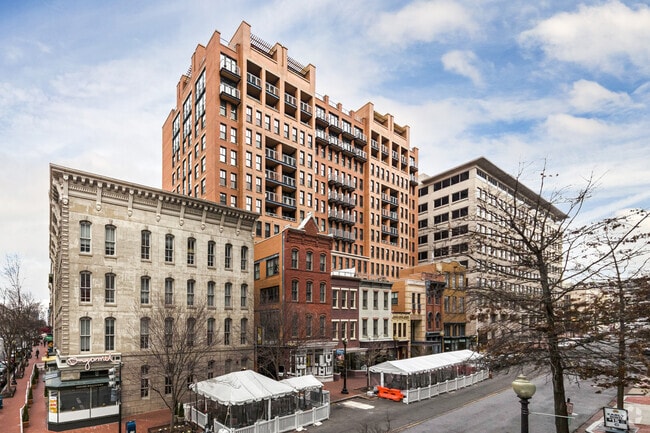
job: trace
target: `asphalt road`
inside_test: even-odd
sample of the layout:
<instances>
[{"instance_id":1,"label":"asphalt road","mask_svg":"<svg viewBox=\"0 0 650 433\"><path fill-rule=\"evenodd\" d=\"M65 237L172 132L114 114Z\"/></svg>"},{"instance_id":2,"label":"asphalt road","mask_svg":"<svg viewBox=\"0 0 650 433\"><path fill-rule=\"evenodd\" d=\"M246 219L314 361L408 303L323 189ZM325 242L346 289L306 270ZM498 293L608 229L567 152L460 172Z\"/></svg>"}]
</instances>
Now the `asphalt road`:
<instances>
[{"instance_id":1,"label":"asphalt road","mask_svg":"<svg viewBox=\"0 0 650 433\"><path fill-rule=\"evenodd\" d=\"M330 419L323 422L321 426L309 426L307 431L321 433L373 433L377 432L440 433L469 432L492 433L514 433L520 431L520 408L519 401L510 387L517 374L511 372L499 374L477 385L408 405L383 399L369 399L359 398L334 404L331 410ZM615 390L600 391L587 381L574 382L566 381L567 396L574 404L574 412L578 414L571 421L571 430L578 427L596 412L611 401L615 394ZM530 433L543 433L555 431L553 417L546 414L553 414L552 386L546 374L531 379L537 385L537 392L529 404L530 418Z\"/></svg>"}]
</instances>

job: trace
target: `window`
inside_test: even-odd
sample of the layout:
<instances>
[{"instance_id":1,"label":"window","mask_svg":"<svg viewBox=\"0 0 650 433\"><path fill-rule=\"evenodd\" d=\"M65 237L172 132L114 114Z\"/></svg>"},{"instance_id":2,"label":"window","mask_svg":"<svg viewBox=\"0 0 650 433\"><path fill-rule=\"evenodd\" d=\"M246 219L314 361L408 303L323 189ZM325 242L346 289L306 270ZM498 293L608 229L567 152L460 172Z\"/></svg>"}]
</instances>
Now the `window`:
<instances>
[{"instance_id":1,"label":"window","mask_svg":"<svg viewBox=\"0 0 650 433\"><path fill-rule=\"evenodd\" d=\"M266 271L267 277L270 276L275 275L279 273L279 261L278 257L274 257L274 258L266 260Z\"/></svg>"},{"instance_id":2,"label":"window","mask_svg":"<svg viewBox=\"0 0 650 433\"><path fill-rule=\"evenodd\" d=\"M145 398L149 396L149 367L145 365L143 365L142 367L141 365L140 384L140 388L141 398Z\"/></svg>"},{"instance_id":3,"label":"window","mask_svg":"<svg viewBox=\"0 0 650 433\"><path fill-rule=\"evenodd\" d=\"M215 282L213 281L209 281L207 285L207 306L210 307L214 307L215 305Z\"/></svg>"},{"instance_id":4,"label":"window","mask_svg":"<svg viewBox=\"0 0 650 433\"><path fill-rule=\"evenodd\" d=\"M320 284L320 296L319 296L321 304L326 302L326 283L322 282Z\"/></svg>"},{"instance_id":5,"label":"window","mask_svg":"<svg viewBox=\"0 0 650 433\"><path fill-rule=\"evenodd\" d=\"M229 345L231 344L231 340L230 338L231 334L232 320L231 318L226 318L224 322L224 339L223 344L225 345Z\"/></svg>"},{"instance_id":6,"label":"window","mask_svg":"<svg viewBox=\"0 0 650 433\"><path fill-rule=\"evenodd\" d=\"M364 318L363 320L362 318L362 335L363 337L367 337L368 335L368 319Z\"/></svg>"},{"instance_id":7,"label":"window","mask_svg":"<svg viewBox=\"0 0 650 433\"><path fill-rule=\"evenodd\" d=\"M105 303L115 303L115 274L109 273L105 275Z\"/></svg>"},{"instance_id":8,"label":"window","mask_svg":"<svg viewBox=\"0 0 650 433\"><path fill-rule=\"evenodd\" d=\"M297 269L298 267L298 256L299 252L297 249L293 249L291 252L291 268L293 269Z\"/></svg>"},{"instance_id":9,"label":"window","mask_svg":"<svg viewBox=\"0 0 650 433\"><path fill-rule=\"evenodd\" d=\"M169 263L173 263L174 259L174 236L168 233L165 237L165 262Z\"/></svg>"},{"instance_id":10,"label":"window","mask_svg":"<svg viewBox=\"0 0 650 433\"><path fill-rule=\"evenodd\" d=\"M190 347L194 346L195 343L195 339L196 319L192 318L188 318L186 322L186 330L187 342L187 346Z\"/></svg>"},{"instance_id":11,"label":"window","mask_svg":"<svg viewBox=\"0 0 650 433\"><path fill-rule=\"evenodd\" d=\"M149 349L149 341L150 341L149 337L150 331L149 332L150 324L150 320L148 317L140 318L140 349Z\"/></svg>"},{"instance_id":12,"label":"window","mask_svg":"<svg viewBox=\"0 0 650 433\"><path fill-rule=\"evenodd\" d=\"M105 254L109 256L114 256L116 253L115 247L116 247L116 227L108 224L105 228Z\"/></svg>"},{"instance_id":13,"label":"window","mask_svg":"<svg viewBox=\"0 0 650 433\"><path fill-rule=\"evenodd\" d=\"M326 256L325 254L321 254L320 257L320 268L319 268L321 272L325 272L326 270Z\"/></svg>"},{"instance_id":14,"label":"window","mask_svg":"<svg viewBox=\"0 0 650 433\"><path fill-rule=\"evenodd\" d=\"M207 257L207 266L212 268L215 264L215 248L216 244L213 240L208 242Z\"/></svg>"},{"instance_id":15,"label":"window","mask_svg":"<svg viewBox=\"0 0 650 433\"><path fill-rule=\"evenodd\" d=\"M339 291L337 288L336 290L332 290L332 308L338 308L338 297Z\"/></svg>"},{"instance_id":16,"label":"window","mask_svg":"<svg viewBox=\"0 0 650 433\"><path fill-rule=\"evenodd\" d=\"M174 280L171 278L166 278L165 281L165 295L164 300L165 305L172 305L173 303L173 286Z\"/></svg>"},{"instance_id":17,"label":"window","mask_svg":"<svg viewBox=\"0 0 650 433\"><path fill-rule=\"evenodd\" d=\"M172 387L173 389L172 382L172 378L169 376L165 376L164 394L169 395L172 393Z\"/></svg>"},{"instance_id":18,"label":"window","mask_svg":"<svg viewBox=\"0 0 650 433\"><path fill-rule=\"evenodd\" d=\"M225 243L225 248L224 263L225 269L232 269L232 244L228 243L226 245Z\"/></svg>"},{"instance_id":19,"label":"window","mask_svg":"<svg viewBox=\"0 0 650 433\"><path fill-rule=\"evenodd\" d=\"M170 347L172 346L173 338L173 330L174 322L173 318L167 317L164 322L164 340L166 347Z\"/></svg>"},{"instance_id":20,"label":"window","mask_svg":"<svg viewBox=\"0 0 650 433\"><path fill-rule=\"evenodd\" d=\"M214 372L215 362L214 360L210 360L208 361L208 365L207 378L209 379L214 377Z\"/></svg>"},{"instance_id":21,"label":"window","mask_svg":"<svg viewBox=\"0 0 650 433\"><path fill-rule=\"evenodd\" d=\"M196 240L191 237L187 239L187 264L190 265L194 265L195 263L195 248Z\"/></svg>"},{"instance_id":22,"label":"window","mask_svg":"<svg viewBox=\"0 0 650 433\"><path fill-rule=\"evenodd\" d=\"M109 351L115 350L115 319L111 317L105 319L105 346L104 350Z\"/></svg>"},{"instance_id":23,"label":"window","mask_svg":"<svg viewBox=\"0 0 650 433\"><path fill-rule=\"evenodd\" d=\"M208 345L212 345L214 344L214 340L215 324L216 323L214 318L209 318L207 321L207 340L206 340Z\"/></svg>"},{"instance_id":24,"label":"window","mask_svg":"<svg viewBox=\"0 0 650 433\"><path fill-rule=\"evenodd\" d=\"M144 260L150 260L151 237L151 232L146 230L142 230L144 231L141 231L141 259Z\"/></svg>"},{"instance_id":25,"label":"window","mask_svg":"<svg viewBox=\"0 0 650 433\"><path fill-rule=\"evenodd\" d=\"M241 254L241 258L240 269L245 272L248 268L248 252L249 250L247 246L242 246L240 256Z\"/></svg>"},{"instance_id":26,"label":"window","mask_svg":"<svg viewBox=\"0 0 650 433\"><path fill-rule=\"evenodd\" d=\"M194 305L195 285L195 281L191 279L187 281L187 304L188 306L192 306Z\"/></svg>"},{"instance_id":27,"label":"window","mask_svg":"<svg viewBox=\"0 0 650 433\"><path fill-rule=\"evenodd\" d=\"M326 326L326 317L323 315L322 314L319 318L319 337L323 338L326 337L326 330L325 332Z\"/></svg>"},{"instance_id":28,"label":"window","mask_svg":"<svg viewBox=\"0 0 650 433\"><path fill-rule=\"evenodd\" d=\"M87 221L80 221L80 253L91 253L91 223Z\"/></svg>"},{"instance_id":29,"label":"window","mask_svg":"<svg viewBox=\"0 0 650 433\"><path fill-rule=\"evenodd\" d=\"M87 317L82 317L80 320L80 352L90 352L91 343L91 319Z\"/></svg>"},{"instance_id":30,"label":"window","mask_svg":"<svg viewBox=\"0 0 650 433\"><path fill-rule=\"evenodd\" d=\"M80 302L91 302L91 273L86 271L80 272Z\"/></svg>"},{"instance_id":31,"label":"window","mask_svg":"<svg viewBox=\"0 0 650 433\"><path fill-rule=\"evenodd\" d=\"M367 290L363 290L362 295L362 309L368 309L368 292Z\"/></svg>"},{"instance_id":32,"label":"window","mask_svg":"<svg viewBox=\"0 0 650 433\"><path fill-rule=\"evenodd\" d=\"M297 280L293 280L292 282L291 289L291 298L294 302L298 301L299 293L299 283Z\"/></svg>"},{"instance_id":33,"label":"window","mask_svg":"<svg viewBox=\"0 0 650 433\"><path fill-rule=\"evenodd\" d=\"M145 305L150 303L150 277L146 276L142 276L144 277L141 277L141 287L140 291L141 303Z\"/></svg>"},{"instance_id":34,"label":"window","mask_svg":"<svg viewBox=\"0 0 650 433\"><path fill-rule=\"evenodd\" d=\"M248 340L247 338L248 330L247 331L248 325L248 319L243 317L240 321L240 344L245 345L246 345Z\"/></svg>"},{"instance_id":35,"label":"window","mask_svg":"<svg viewBox=\"0 0 650 433\"><path fill-rule=\"evenodd\" d=\"M306 257L306 269L309 271L313 270L313 253L311 252L307 252Z\"/></svg>"},{"instance_id":36,"label":"window","mask_svg":"<svg viewBox=\"0 0 650 433\"><path fill-rule=\"evenodd\" d=\"M312 302L313 290L313 283L310 281L309 280L306 284L306 302Z\"/></svg>"},{"instance_id":37,"label":"window","mask_svg":"<svg viewBox=\"0 0 650 433\"><path fill-rule=\"evenodd\" d=\"M228 282L226 282L224 288L224 305L227 309L232 307L232 283Z\"/></svg>"},{"instance_id":38,"label":"window","mask_svg":"<svg viewBox=\"0 0 650 433\"><path fill-rule=\"evenodd\" d=\"M307 315L306 318L305 328L305 332L307 337L311 337L312 335L312 320L313 320L311 315Z\"/></svg>"},{"instance_id":39,"label":"window","mask_svg":"<svg viewBox=\"0 0 650 433\"><path fill-rule=\"evenodd\" d=\"M242 308L246 308L247 306L247 294L248 286L247 284L243 284L242 283L240 291L241 289L240 307Z\"/></svg>"}]
</instances>

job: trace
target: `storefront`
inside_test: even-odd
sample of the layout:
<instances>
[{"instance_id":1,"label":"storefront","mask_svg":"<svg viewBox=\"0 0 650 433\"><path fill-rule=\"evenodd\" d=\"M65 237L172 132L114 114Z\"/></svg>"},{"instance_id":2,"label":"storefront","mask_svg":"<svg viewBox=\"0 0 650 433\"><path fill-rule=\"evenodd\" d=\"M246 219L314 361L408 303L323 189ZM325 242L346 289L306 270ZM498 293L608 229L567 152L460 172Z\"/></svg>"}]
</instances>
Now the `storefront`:
<instances>
[{"instance_id":1,"label":"storefront","mask_svg":"<svg viewBox=\"0 0 650 433\"><path fill-rule=\"evenodd\" d=\"M54 431L61 431L119 421L120 411L120 400L119 396L121 354L101 354L68 356L56 355L56 369L46 373L45 380L49 405L48 418L48 429Z\"/></svg>"}]
</instances>

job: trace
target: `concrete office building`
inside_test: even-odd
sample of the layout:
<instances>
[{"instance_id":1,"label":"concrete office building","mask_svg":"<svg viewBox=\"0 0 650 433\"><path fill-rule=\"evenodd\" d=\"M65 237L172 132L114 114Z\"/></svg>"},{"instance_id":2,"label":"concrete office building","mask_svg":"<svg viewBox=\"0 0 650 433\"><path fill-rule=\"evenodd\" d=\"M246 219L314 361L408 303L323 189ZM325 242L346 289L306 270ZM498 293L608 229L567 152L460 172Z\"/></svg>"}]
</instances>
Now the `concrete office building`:
<instances>
[{"instance_id":1,"label":"concrete office building","mask_svg":"<svg viewBox=\"0 0 650 433\"><path fill-rule=\"evenodd\" d=\"M147 373L155 361L146 350L153 341L156 310L191 311L205 304L208 337L209 359L198 371L190 372L198 380L253 366L253 233L258 215L211 202L55 165L50 165L50 322L53 328L56 367L54 374L48 374L46 384L49 391L49 429L61 430L116 421L119 414L125 416L164 408L163 403L151 386L166 386L165 377ZM122 407L115 400L108 369L121 368L122 378Z\"/></svg>"},{"instance_id":2,"label":"concrete office building","mask_svg":"<svg viewBox=\"0 0 650 433\"><path fill-rule=\"evenodd\" d=\"M499 203L511 201L516 187L517 198L530 203L540 202L547 204L544 199L485 158L481 157L433 176L420 177L418 213L418 263L456 261L467 269L467 286L496 287L502 284L509 284L513 289L537 292L541 289L525 281L504 281L502 276L488 269L478 269L475 261L470 260L468 254L471 248L471 235L476 232L492 235L508 230L500 221L501 209ZM488 324L508 317L513 312L506 308L492 308L481 304L481 300L469 299L467 307L469 319L466 330L468 336L478 336L479 345L491 338L490 331L481 331ZM498 244L484 245L471 253L484 262L503 267L513 266L512 258ZM549 206L556 222L566 216L557 208ZM550 225L557 224L549 219ZM499 237L489 236L495 240Z\"/></svg>"},{"instance_id":3,"label":"concrete office building","mask_svg":"<svg viewBox=\"0 0 650 433\"><path fill-rule=\"evenodd\" d=\"M250 26L243 21L230 40L225 42L216 31L206 45L198 45L191 59L190 67L177 83L175 104L163 126L162 151L162 189L261 214L255 232L258 240L278 234L287 223L297 224L312 212L321 232L333 235L332 270L355 268L358 277L372 279L395 279L400 268L414 265L416 261L416 197L418 150L410 147L408 126L399 125L390 114L379 114L370 102L355 110L348 110L328 97L316 94L316 67L310 64L304 65L288 55L287 48L278 43L270 44L252 34Z\"/></svg>"}]
</instances>

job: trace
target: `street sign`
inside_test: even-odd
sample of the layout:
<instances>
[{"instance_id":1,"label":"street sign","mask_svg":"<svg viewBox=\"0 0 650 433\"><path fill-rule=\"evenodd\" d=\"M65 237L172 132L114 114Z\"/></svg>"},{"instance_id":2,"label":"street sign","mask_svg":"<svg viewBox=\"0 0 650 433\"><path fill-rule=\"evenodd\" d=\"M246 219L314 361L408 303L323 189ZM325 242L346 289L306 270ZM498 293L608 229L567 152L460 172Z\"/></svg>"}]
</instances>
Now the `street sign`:
<instances>
[{"instance_id":1,"label":"street sign","mask_svg":"<svg viewBox=\"0 0 650 433\"><path fill-rule=\"evenodd\" d=\"M628 431L629 427L628 422L628 415L627 410L607 407L603 407L604 419L604 428L614 428L610 431Z\"/></svg>"}]
</instances>

